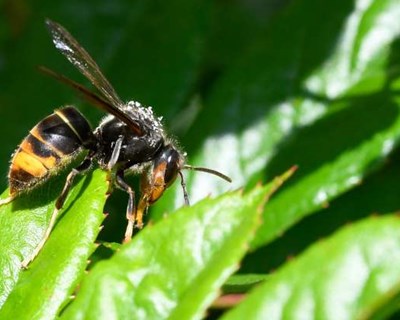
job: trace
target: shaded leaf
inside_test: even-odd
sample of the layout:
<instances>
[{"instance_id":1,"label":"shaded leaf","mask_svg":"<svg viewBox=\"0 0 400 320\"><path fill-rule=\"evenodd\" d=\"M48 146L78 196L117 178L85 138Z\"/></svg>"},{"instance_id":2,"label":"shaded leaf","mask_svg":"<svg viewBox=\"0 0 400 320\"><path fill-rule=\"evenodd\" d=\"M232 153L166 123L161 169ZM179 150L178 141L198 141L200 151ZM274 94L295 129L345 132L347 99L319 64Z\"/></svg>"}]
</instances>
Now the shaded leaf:
<instances>
[{"instance_id":1,"label":"shaded leaf","mask_svg":"<svg viewBox=\"0 0 400 320\"><path fill-rule=\"evenodd\" d=\"M228 279L224 285L223 289L224 293L242 293L247 291L254 286L268 279L269 275L263 274L235 274Z\"/></svg>"}]
</instances>

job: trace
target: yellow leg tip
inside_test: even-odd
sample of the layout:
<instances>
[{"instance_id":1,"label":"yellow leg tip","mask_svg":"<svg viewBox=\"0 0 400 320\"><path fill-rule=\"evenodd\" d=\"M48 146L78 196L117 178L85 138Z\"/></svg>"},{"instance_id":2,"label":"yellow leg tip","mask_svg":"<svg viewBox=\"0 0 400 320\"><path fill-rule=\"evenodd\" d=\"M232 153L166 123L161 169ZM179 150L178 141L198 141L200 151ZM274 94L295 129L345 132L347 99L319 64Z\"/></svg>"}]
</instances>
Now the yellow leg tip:
<instances>
[{"instance_id":1,"label":"yellow leg tip","mask_svg":"<svg viewBox=\"0 0 400 320\"><path fill-rule=\"evenodd\" d=\"M25 259L21 262L21 265L22 269L26 269L24 270L28 269L28 266L32 260L32 259L33 258L29 257Z\"/></svg>"},{"instance_id":2,"label":"yellow leg tip","mask_svg":"<svg viewBox=\"0 0 400 320\"><path fill-rule=\"evenodd\" d=\"M6 205L7 204L13 201L15 197L14 195L10 195L10 196L4 199L0 199L0 206Z\"/></svg>"}]
</instances>

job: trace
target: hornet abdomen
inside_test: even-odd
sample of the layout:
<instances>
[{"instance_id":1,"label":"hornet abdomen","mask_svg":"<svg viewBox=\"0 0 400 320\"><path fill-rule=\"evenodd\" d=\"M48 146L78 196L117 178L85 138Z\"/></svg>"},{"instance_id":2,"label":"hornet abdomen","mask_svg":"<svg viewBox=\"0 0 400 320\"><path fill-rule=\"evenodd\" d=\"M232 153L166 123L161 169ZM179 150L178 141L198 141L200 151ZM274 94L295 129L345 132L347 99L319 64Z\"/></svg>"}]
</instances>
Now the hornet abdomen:
<instances>
[{"instance_id":1,"label":"hornet abdomen","mask_svg":"<svg viewBox=\"0 0 400 320\"><path fill-rule=\"evenodd\" d=\"M96 141L88 121L73 107L68 106L57 110L52 114L41 121L31 130L29 135L24 139L14 154L11 163L9 174L10 194L12 195L24 190L31 188L46 180L51 173L62 167L61 163L65 163L82 148L95 150L96 146Z\"/></svg>"}]
</instances>

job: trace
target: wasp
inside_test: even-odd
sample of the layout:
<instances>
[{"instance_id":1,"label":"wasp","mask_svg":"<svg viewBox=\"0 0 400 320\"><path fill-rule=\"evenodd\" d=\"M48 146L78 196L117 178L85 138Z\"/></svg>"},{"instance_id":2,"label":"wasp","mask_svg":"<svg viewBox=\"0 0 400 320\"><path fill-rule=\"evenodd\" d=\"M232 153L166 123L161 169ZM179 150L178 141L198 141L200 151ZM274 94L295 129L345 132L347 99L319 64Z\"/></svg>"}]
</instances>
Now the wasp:
<instances>
[{"instance_id":1,"label":"wasp","mask_svg":"<svg viewBox=\"0 0 400 320\"><path fill-rule=\"evenodd\" d=\"M41 241L30 255L23 260L22 266L26 267L39 253L50 235L60 210L63 206L76 176L86 173L96 163L109 173L110 184L126 192L129 196L126 211L127 224L124 242L130 241L134 228L143 228L143 217L149 206L156 202L179 175L183 192L185 204L190 205L182 170L188 169L206 172L217 176L229 182L232 180L218 171L202 167L196 167L186 164L186 154L179 149L175 141L166 134L160 118L156 117L151 107L146 107L135 101L123 102L91 56L67 30L59 24L50 20L45 21L55 46L92 84L99 92L92 92L80 84L43 66L40 70L72 88L89 103L108 114L94 131L84 116L73 106L66 106L57 110L37 124L19 146L12 157L8 176L9 188L9 197L0 200L1 206L14 200L16 196L38 186L51 176L58 173L65 164L74 159L85 149L86 155L82 162L69 173L64 186L55 203L55 207ZM135 191L126 181L125 176L130 173L141 174L140 191L141 195L136 206Z\"/></svg>"}]
</instances>

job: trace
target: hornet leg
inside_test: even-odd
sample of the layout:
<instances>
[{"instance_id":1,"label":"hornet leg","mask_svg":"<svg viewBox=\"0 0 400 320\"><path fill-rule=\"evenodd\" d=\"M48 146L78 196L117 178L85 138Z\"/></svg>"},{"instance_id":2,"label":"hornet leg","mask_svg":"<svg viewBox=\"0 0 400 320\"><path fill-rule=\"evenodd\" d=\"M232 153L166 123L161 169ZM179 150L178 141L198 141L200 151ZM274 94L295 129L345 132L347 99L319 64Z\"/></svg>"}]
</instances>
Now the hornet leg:
<instances>
[{"instance_id":1,"label":"hornet leg","mask_svg":"<svg viewBox=\"0 0 400 320\"><path fill-rule=\"evenodd\" d=\"M123 138L121 135L115 143L111 157L108 163L107 168L109 173L109 177L110 187L111 189L114 185L129 194L129 198L126 213L126 217L128 221L127 228L125 234L124 242L128 242L132 237L135 220L136 209L135 206L135 194L133 189L128 185L124 179L124 174L123 170L119 170L116 166L117 165L122 146Z\"/></svg>"},{"instance_id":2,"label":"hornet leg","mask_svg":"<svg viewBox=\"0 0 400 320\"><path fill-rule=\"evenodd\" d=\"M53 212L48 226L41 241L39 243L34 250L32 254L25 258L22 262L22 267L26 269L29 264L39 253L43 247L47 240L55 224L59 211L62 207L71 188L74 179L76 175L81 174L88 170L92 163L92 156L88 155L83 161L80 165L72 170L67 177L64 187L60 195L56 201L55 208Z\"/></svg>"},{"instance_id":3,"label":"hornet leg","mask_svg":"<svg viewBox=\"0 0 400 320\"><path fill-rule=\"evenodd\" d=\"M118 171L116 177L116 183L117 187L128 193L129 197L126 214L126 219L127 217L128 223L127 228L125 234L124 242L128 242L131 238L133 233L133 229L135 225L135 221L137 220L136 214L135 201L135 193L133 189L128 185L124 179L123 171ZM142 222L140 221L137 226L140 228L142 227Z\"/></svg>"},{"instance_id":4,"label":"hornet leg","mask_svg":"<svg viewBox=\"0 0 400 320\"><path fill-rule=\"evenodd\" d=\"M109 184L108 193L109 194L111 194L114 186L115 184L115 177L116 165L118 161L121 151L122 147L123 137L119 136L113 147L113 149L111 157L107 165L107 173L108 171L107 180Z\"/></svg>"},{"instance_id":5,"label":"hornet leg","mask_svg":"<svg viewBox=\"0 0 400 320\"><path fill-rule=\"evenodd\" d=\"M7 204L11 202L15 199L15 194L11 195L8 197L0 200L0 206L6 205Z\"/></svg>"}]
</instances>

